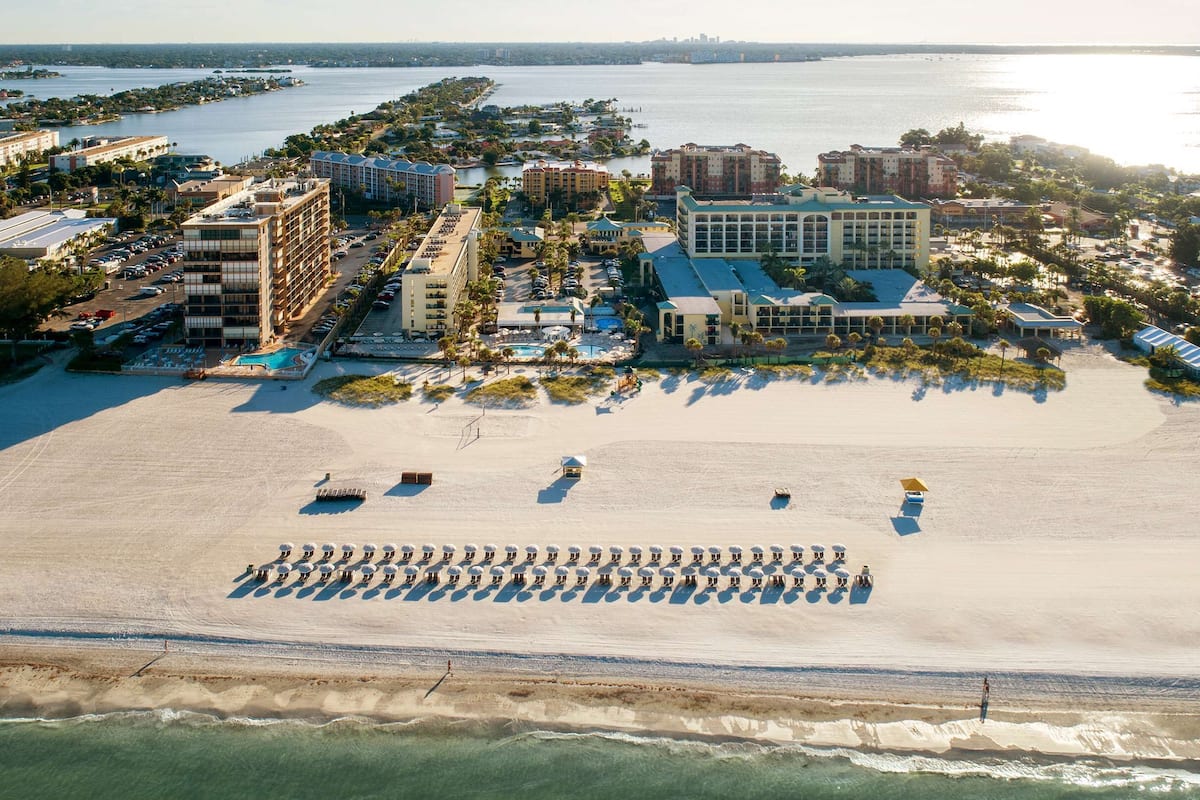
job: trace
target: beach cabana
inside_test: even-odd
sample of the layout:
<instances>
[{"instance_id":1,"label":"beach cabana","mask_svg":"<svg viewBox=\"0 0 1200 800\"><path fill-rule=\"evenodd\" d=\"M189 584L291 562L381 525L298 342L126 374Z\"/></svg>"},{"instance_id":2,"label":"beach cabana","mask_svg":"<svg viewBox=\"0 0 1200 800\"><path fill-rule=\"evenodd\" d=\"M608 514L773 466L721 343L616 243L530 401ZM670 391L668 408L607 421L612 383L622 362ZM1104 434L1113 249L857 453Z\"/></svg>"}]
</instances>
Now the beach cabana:
<instances>
[{"instance_id":1,"label":"beach cabana","mask_svg":"<svg viewBox=\"0 0 1200 800\"><path fill-rule=\"evenodd\" d=\"M695 567L689 566L681 568L681 575L684 586L696 586L698 574L698 569Z\"/></svg>"},{"instance_id":2,"label":"beach cabana","mask_svg":"<svg viewBox=\"0 0 1200 800\"><path fill-rule=\"evenodd\" d=\"M799 589L803 589L806 575L803 571L797 571L793 573L793 586Z\"/></svg>"},{"instance_id":3,"label":"beach cabana","mask_svg":"<svg viewBox=\"0 0 1200 800\"><path fill-rule=\"evenodd\" d=\"M844 562L846 557L846 546L842 544L833 544L831 548L833 553L833 561L840 561Z\"/></svg>"},{"instance_id":4,"label":"beach cabana","mask_svg":"<svg viewBox=\"0 0 1200 800\"><path fill-rule=\"evenodd\" d=\"M729 547L730 557L731 564L740 564L742 561L743 550L741 546L734 545Z\"/></svg>"},{"instance_id":5,"label":"beach cabana","mask_svg":"<svg viewBox=\"0 0 1200 800\"><path fill-rule=\"evenodd\" d=\"M709 546L708 551L710 558L710 562L714 564L720 564L722 559L722 549L718 546Z\"/></svg>"},{"instance_id":6,"label":"beach cabana","mask_svg":"<svg viewBox=\"0 0 1200 800\"><path fill-rule=\"evenodd\" d=\"M587 585L590 575L590 569L584 567L576 568L576 587L582 587Z\"/></svg>"},{"instance_id":7,"label":"beach cabana","mask_svg":"<svg viewBox=\"0 0 1200 800\"><path fill-rule=\"evenodd\" d=\"M403 544L400 549L402 561L407 563L411 560L415 551L415 547L410 544Z\"/></svg>"},{"instance_id":8,"label":"beach cabana","mask_svg":"<svg viewBox=\"0 0 1200 800\"><path fill-rule=\"evenodd\" d=\"M267 580L273 568L273 564L263 564L254 569L255 580L262 581Z\"/></svg>"},{"instance_id":9,"label":"beach cabana","mask_svg":"<svg viewBox=\"0 0 1200 800\"><path fill-rule=\"evenodd\" d=\"M477 566L471 566L468 570L469 580L470 586L479 586L484 571L483 567L476 565Z\"/></svg>"},{"instance_id":10,"label":"beach cabana","mask_svg":"<svg viewBox=\"0 0 1200 800\"><path fill-rule=\"evenodd\" d=\"M336 545L332 543L325 543L321 545L322 557L325 559L331 559L336 551Z\"/></svg>"},{"instance_id":11,"label":"beach cabana","mask_svg":"<svg viewBox=\"0 0 1200 800\"><path fill-rule=\"evenodd\" d=\"M421 546L422 558L423 561L428 561L432 559L437 550L436 546L431 543L426 543Z\"/></svg>"},{"instance_id":12,"label":"beach cabana","mask_svg":"<svg viewBox=\"0 0 1200 800\"><path fill-rule=\"evenodd\" d=\"M848 587L850 577L850 573L846 570L840 568L834 571L837 581L837 587L843 589Z\"/></svg>"},{"instance_id":13,"label":"beach cabana","mask_svg":"<svg viewBox=\"0 0 1200 800\"><path fill-rule=\"evenodd\" d=\"M572 545L568 547L568 561L572 563L577 563L582 552L581 547Z\"/></svg>"},{"instance_id":14,"label":"beach cabana","mask_svg":"<svg viewBox=\"0 0 1200 800\"><path fill-rule=\"evenodd\" d=\"M634 573L633 569L627 567L623 567L618 570L618 574L620 579L620 586L625 588L629 586Z\"/></svg>"},{"instance_id":15,"label":"beach cabana","mask_svg":"<svg viewBox=\"0 0 1200 800\"><path fill-rule=\"evenodd\" d=\"M864 565L862 568L860 573L855 576L855 583L860 586L870 588L873 584L873 578L868 565Z\"/></svg>"},{"instance_id":16,"label":"beach cabana","mask_svg":"<svg viewBox=\"0 0 1200 800\"><path fill-rule=\"evenodd\" d=\"M505 569L501 566L496 566L490 567L491 585L497 586L502 585L505 574Z\"/></svg>"},{"instance_id":17,"label":"beach cabana","mask_svg":"<svg viewBox=\"0 0 1200 800\"><path fill-rule=\"evenodd\" d=\"M425 582L429 584L438 584L441 580L441 574L437 569L427 568L424 573L425 577Z\"/></svg>"},{"instance_id":18,"label":"beach cabana","mask_svg":"<svg viewBox=\"0 0 1200 800\"><path fill-rule=\"evenodd\" d=\"M322 563L317 568L319 577L319 581L323 583L326 582L334 571L334 567L328 563Z\"/></svg>"},{"instance_id":19,"label":"beach cabana","mask_svg":"<svg viewBox=\"0 0 1200 800\"><path fill-rule=\"evenodd\" d=\"M389 561L393 560L397 551L396 545L391 543L385 543L381 549L381 559L384 561Z\"/></svg>"},{"instance_id":20,"label":"beach cabana","mask_svg":"<svg viewBox=\"0 0 1200 800\"><path fill-rule=\"evenodd\" d=\"M415 583L417 575L419 574L419 568L414 565L409 565L404 568L405 582L404 580L405 585L411 586Z\"/></svg>"},{"instance_id":21,"label":"beach cabana","mask_svg":"<svg viewBox=\"0 0 1200 800\"><path fill-rule=\"evenodd\" d=\"M803 545L795 544L790 545L791 559L793 563L803 563L805 548Z\"/></svg>"},{"instance_id":22,"label":"beach cabana","mask_svg":"<svg viewBox=\"0 0 1200 800\"><path fill-rule=\"evenodd\" d=\"M783 546L778 544L773 544L768 547L771 553L771 562L777 564L782 563L783 560L784 550Z\"/></svg>"},{"instance_id":23,"label":"beach cabana","mask_svg":"<svg viewBox=\"0 0 1200 800\"><path fill-rule=\"evenodd\" d=\"M824 563L824 557L825 547L820 544L814 544L810 546L810 550L812 553L812 559L814 563Z\"/></svg>"},{"instance_id":24,"label":"beach cabana","mask_svg":"<svg viewBox=\"0 0 1200 800\"><path fill-rule=\"evenodd\" d=\"M364 559L370 561L378 550L377 545L370 543L364 544L362 550Z\"/></svg>"},{"instance_id":25,"label":"beach cabana","mask_svg":"<svg viewBox=\"0 0 1200 800\"><path fill-rule=\"evenodd\" d=\"M765 574L763 570L758 568L754 568L749 571L749 575L751 579L751 589L762 589Z\"/></svg>"},{"instance_id":26,"label":"beach cabana","mask_svg":"<svg viewBox=\"0 0 1200 800\"><path fill-rule=\"evenodd\" d=\"M643 567L638 570L638 574L641 579L641 585L644 587L648 587L652 585L653 580L655 573L655 571L647 567Z\"/></svg>"},{"instance_id":27,"label":"beach cabana","mask_svg":"<svg viewBox=\"0 0 1200 800\"><path fill-rule=\"evenodd\" d=\"M636 565L640 563L643 552L643 548L636 545L629 548L630 562L631 564Z\"/></svg>"},{"instance_id":28,"label":"beach cabana","mask_svg":"<svg viewBox=\"0 0 1200 800\"><path fill-rule=\"evenodd\" d=\"M514 562L519 551L519 547L514 544L509 544L504 547L505 555L505 560L508 562Z\"/></svg>"},{"instance_id":29,"label":"beach cabana","mask_svg":"<svg viewBox=\"0 0 1200 800\"><path fill-rule=\"evenodd\" d=\"M393 564L384 564L381 569L383 576L383 583L390 584L393 582L398 571L398 567Z\"/></svg>"},{"instance_id":30,"label":"beach cabana","mask_svg":"<svg viewBox=\"0 0 1200 800\"><path fill-rule=\"evenodd\" d=\"M361 575L362 583L369 583L376 571L376 566L369 564L365 564L358 568Z\"/></svg>"},{"instance_id":31,"label":"beach cabana","mask_svg":"<svg viewBox=\"0 0 1200 800\"><path fill-rule=\"evenodd\" d=\"M762 564L765 552L764 548L760 545L755 545L750 548L752 559L752 563Z\"/></svg>"},{"instance_id":32,"label":"beach cabana","mask_svg":"<svg viewBox=\"0 0 1200 800\"><path fill-rule=\"evenodd\" d=\"M286 559L295 548L295 545L291 543L281 543L279 546L280 558Z\"/></svg>"},{"instance_id":33,"label":"beach cabana","mask_svg":"<svg viewBox=\"0 0 1200 800\"><path fill-rule=\"evenodd\" d=\"M546 576L548 572L547 567L539 565L532 568L532 572L534 585L539 587L544 585Z\"/></svg>"},{"instance_id":34,"label":"beach cabana","mask_svg":"<svg viewBox=\"0 0 1200 800\"><path fill-rule=\"evenodd\" d=\"M741 580L743 574L741 569L737 567L731 567L728 572L729 588L740 588Z\"/></svg>"},{"instance_id":35,"label":"beach cabana","mask_svg":"<svg viewBox=\"0 0 1200 800\"><path fill-rule=\"evenodd\" d=\"M498 546L492 543L484 544L483 551L483 559L485 562L493 560L498 550Z\"/></svg>"},{"instance_id":36,"label":"beach cabana","mask_svg":"<svg viewBox=\"0 0 1200 800\"><path fill-rule=\"evenodd\" d=\"M825 587L827 579L827 572L822 569L817 569L812 572L818 589Z\"/></svg>"},{"instance_id":37,"label":"beach cabana","mask_svg":"<svg viewBox=\"0 0 1200 800\"><path fill-rule=\"evenodd\" d=\"M654 564L660 564L662 559L663 551L662 546L656 545L651 545L649 548L649 563Z\"/></svg>"},{"instance_id":38,"label":"beach cabana","mask_svg":"<svg viewBox=\"0 0 1200 800\"><path fill-rule=\"evenodd\" d=\"M565 584L570 572L569 568L565 566L560 566L555 568L555 584L561 586Z\"/></svg>"},{"instance_id":39,"label":"beach cabana","mask_svg":"<svg viewBox=\"0 0 1200 800\"><path fill-rule=\"evenodd\" d=\"M905 493L905 501L915 503L924 503L924 494L929 491L928 487L920 478L914 477L900 479L900 483Z\"/></svg>"},{"instance_id":40,"label":"beach cabana","mask_svg":"<svg viewBox=\"0 0 1200 800\"><path fill-rule=\"evenodd\" d=\"M353 559L356 548L356 545L352 543L342 544L341 552L342 550L342 556L344 560L349 560Z\"/></svg>"},{"instance_id":41,"label":"beach cabana","mask_svg":"<svg viewBox=\"0 0 1200 800\"><path fill-rule=\"evenodd\" d=\"M306 543L301 546L303 560L310 560L313 556L317 546L313 543Z\"/></svg>"},{"instance_id":42,"label":"beach cabana","mask_svg":"<svg viewBox=\"0 0 1200 800\"><path fill-rule=\"evenodd\" d=\"M560 460L560 465L563 477L570 479L580 479L587 464L586 456L579 455L573 456L563 456Z\"/></svg>"},{"instance_id":43,"label":"beach cabana","mask_svg":"<svg viewBox=\"0 0 1200 800\"><path fill-rule=\"evenodd\" d=\"M681 564L682 558L684 551L682 547L676 546L671 546L669 549L670 557L670 563L676 565Z\"/></svg>"},{"instance_id":44,"label":"beach cabana","mask_svg":"<svg viewBox=\"0 0 1200 800\"><path fill-rule=\"evenodd\" d=\"M474 559L479 549L477 544L472 543L468 543L464 545L464 559L469 562Z\"/></svg>"},{"instance_id":45,"label":"beach cabana","mask_svg":"<svg viewBox=\"0 0 1200 800\"><path fill-rule=\"evenodd\" d=\"M442 548L442 562L448 562L452 560L457 550L456 546L452 544L445 544Z\"/></svg>"},{"instance_id":46,"label":"beach cabana","mask_svg":"<svg viewBox=\"0 0 1200 800\"><path fill-rule=\"evenodd\" d=\"M705 548L698 546L692 546L690 550L693 562L698 564L703 562L705 554Z\"/></svg>"},{"instance_id":47,"label":"beach cabana","mask_svg":"<svg viewBox=\"0 0 1200 800\"><path fill-rule=\"evenodd\" d=\"M295 566L295 570L298 574L300 583L303 583L307 581L309 575L313 570L313 564L306 562L301 562Z\"/></svg>"},{"instance_id":48,"label":"beach cabana","mask_svg":"<svg viewBox=\"0 0 1200 800\"><path fill-rule=\"evenodd\" d=\"M535 545L528 545L525 549L527 563L534 563L537 559L539 552L539 548Z\"/></svg>"},{"instance_id":49,"label":"beach cabana","mask_svg":"<svg viewBox=\"0 0 1200 800\"><path fill-rule=\"evenodd\" d=\"M590 557L590 561L598 562L603 554L603 547L596 545L589 546L588 551Z\"/></svg>"},{"instance_id":50,"label":"beach cabana","mask_svg":"<svg viewBox=\"0 0 1200 800\"><path fill-rule=\"evenodd\" d=\"M672 588L677 572L675 568L667 567L661 571L662 581L662 586L665 588Z\"/></svg>"},{"instance_id":51,"label":"beach cabana","mask_svg":"<svg viewBox=\"0 0 1200 800\"><path fill-rule=\"evenodd\" d=\"M456 585L458 582L462 573L462 567L455 565L449 567L447 570L448 582L452 585Z\"/></svg>"},{"instance_id":52,"label":"beach cabana","mask_svg":"<svg viewBox=\"0 0 1200 800\"><path fill-rule=\"evenodd\" d=\"M621 546L611 546L609 549L611 562L616 564L621 562L624 550Z\"/></svg>"},{"instance_id":53,"label":"beach cabana","mask_svg":"<svg viewBox=\"0 0 1200 800\"><path fill-rule=\"evenodd\" d=\"M282 581L289 575L292 570L292 564L285 562L283 562L276 565L275 569L278 579Z\"/></svg>"},{"instance_id":54,"label":"beach cabana","mask_svg":"<svg viewBox=\"0 0 1200 800\"><path fill-rule=\"evenodd\" d=\"M708 588L717 588L721 573L719 568L715 567L710 567L704 570L704 573L707 579Z\"/></svg>"},{"instance_id":55,"label":"beach cabana","mask_svg":"<svg viewBox=\"0 0 1200 800\"><path fill-rule=\"evenodd\" d=\"M550 544L546 546L547 560L551 563L557 562L558 556L561 548L555 544Z\"/></svg>"}]
</instances>

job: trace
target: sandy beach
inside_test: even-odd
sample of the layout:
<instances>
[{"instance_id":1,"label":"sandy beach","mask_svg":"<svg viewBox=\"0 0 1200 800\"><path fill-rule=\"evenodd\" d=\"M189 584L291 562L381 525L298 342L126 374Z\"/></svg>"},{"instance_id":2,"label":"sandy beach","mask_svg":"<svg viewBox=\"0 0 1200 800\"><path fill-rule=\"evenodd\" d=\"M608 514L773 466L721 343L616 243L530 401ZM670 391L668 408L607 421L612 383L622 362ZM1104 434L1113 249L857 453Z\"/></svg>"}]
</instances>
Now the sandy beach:
<instances>
[{"instance_id":1,"label":"sandy beach","mask_svg":"<svg viewBox=\"0 0 1200 800\"><path fill-rule=\"evenodd\" d=\"M86 709L194 706L223 713L357 713L396 719L427 714L501 717L515 709L551 723L802 741L836 746L943 750L966 748L1172 759L1197 758L1192 717L1163 717L1196 707L1198 608L1195 471L1200 411L1145 392L1143 370L1119 363L1097 347L1066 355L1067 389L1043 396L971 386L927 387L891 379L758 381L748 375L716 385L669 375L623 403L482 410L457 400L358 410L321 401L309 387L323 376L387 369L373 364L323 363L305 383L179 382L164 378L76 376L51 368L0 390L5 422L0 428L0 626L5 630L2 699L7 709L53 709L57 697ZM865 596L833 592L477 591L255 584L244 567L275 559L281 541L592 546L846 544L852 571L868 563L877 583ZM692 717L660 699L669 686L741 685L740 667L780 669L786 689L761 706L707 708ZM327 647L363 654L345 669L377 678L330 698L327 689L289 690L266 699L257 675L308 687L318 676L357 681L317 661ZM643 678L658 688L635 701L580 699L563 681L635 684ZM312 497L328 471L334 484L363 487L370 497L360 507L329 514ZM420 701L445 654L478 662L478 674ZM920 475L932 489L919 517L902 507L898 478ZM176 639L174 653L136 679L128 677L155 636ZM942 675L913 706L897 691L905 672ZM587 455L587 474L572 486L558 479L559 457ZM220 661L225 640L266 648L228 666ZM979 722L978 687L984 673L996 678L988 720ZM402 470L432 471L435 483L419 491L399 483ZM804 669L843 670L853 679L801 684ZM408 648L422 657L385 671L391 648ZM411 368L411 379L445 379L445 370ZM777 484L794 491L786 508L771 504ZM1124 688L1079 701L1108 678ZM606 662L631 671L618 682L604 676ZM115 680L110 692L95 689L92 673ZM508 681L538 700L513 699ZM871 706L829 710L839 700ZM554 657L570 663L552 675Z\"/></svg>"}]
</instances>

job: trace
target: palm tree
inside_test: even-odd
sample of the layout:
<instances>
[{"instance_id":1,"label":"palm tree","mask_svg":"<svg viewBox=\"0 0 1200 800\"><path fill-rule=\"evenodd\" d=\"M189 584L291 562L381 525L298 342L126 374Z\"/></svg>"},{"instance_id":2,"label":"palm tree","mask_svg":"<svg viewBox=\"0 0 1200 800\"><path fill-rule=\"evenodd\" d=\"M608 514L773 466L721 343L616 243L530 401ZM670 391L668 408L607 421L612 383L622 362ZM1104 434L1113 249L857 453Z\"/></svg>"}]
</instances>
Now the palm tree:
<instances>
[{"instance_id":1,"label":"palm tree","mask_svg":"<svg viewBox=\"0 0 1200 800\"><path fill-rule=\"evenodd\" d=\"M837 334L829 333L824 340L827 348L832 351L835 351L841 347L841 339Z\"/></svg>"},{"instance_id":2,"label":"palm tree","mask_svg":"<svg viewBox=\"0 0 1200 800\"><path fill-rule=\"evenodd\" d=\"M456 341L453 336L447 335L440 338L437 343L438 348L441 352L446 362L448 370L450 363L457 357L456 348Z\"/></svg>"},{"instance_id":3,"label":"palm tree","mask_svg":"<svg viewBox=\"0 0 1200 800\"><path fill-rule=\"evenodd\" d=\"M997 345L1001 352L1002 358L1002 362L1000 368L1000 376L1002 377L1007 350L1011 347L1011 343L1004 339L1000 339Z\"/></svg>"},{"instance_id":4,"label":"palm tree","mask_svg":"<svg viewBox=\"0 0 1200 800\"><path fill-rule=\"evenodd\" d=\"M911 334L911 329L916 323L915 317L911 314L906 313L899 318L898 323L904 327L906 336Z\"/></svg>"},{"instance_id":5,"label":"palm tree","mask_svg":"<svg viewBox=\"0 0 1200 800\"><path fill-rule=\"evenodd\" d=\"M782 361L782 355L787 346L787 340L783 337L778 337L766 342L766 346L771 350L774 351L780 362Z\"/></svg>"},{"instance_id":6,"label":"palm tree","mask_svg":"<svg viewBox=\"0 0 1200 800\"><path fill-rule=\"evenodd\" d=\"M699 367L703 345L695 336L687 339L684 343L685 348L692 354L696 367Z\"/></svg>"},{"instance_id":7,"label":"palm tree","mask_svg":"<svg viewBox=\"0 0 1200 800\"><path fill-rule=\"evenodd\" d=\"M951 337L961 337L964 331L964 328L962 324L956 320L949 323L945 328Z\"/></svg>"},{"instance_id":8,"label":"palm tree","mask_svg":"<svg viewBox=\"0 0 1200 800\"><path fill-rule=\"evenodd\" d=\"M867 325L873 332L875 339L879 337L881 332L885 325L885 323L882 317L878 315L872 315L867 320Z\"/></svg>"},{"instance_id":9,"label":"palm tree","mask_svg":"<svg viewBox=\"0 0 1200 800\"><path fill-rule=\"evenodd\" d=\"M506 369L506 374L510 373L510 364L515 355L515 350L511 347L504 347L500 352L501 357Z\"/></svg>"},{"instance_id":10,"label":"palm tree","mask_svg":"<svg viewBox=\"0 0 1200 800\"><path fill-rule=\"evenodd\" d=\"M471 364L471 360L468 356L464 354L459 358L457 363L462 369L462 377L465 381L465 371Z\"/></svg>"},{"instance_id":11,"label":"palm tree","mask_svg":"<svg viewBox=\"0 0 1200 800\"><path fill-rule=\"evenodd\" d=\"M857 331L853 331L848 334L847 338L856 357L857 357L857 345L862 341L862 336Z\"/></svg>"},{"instance_id":12,"label":"palm tree","mask_svg":"<svg viewBox=\"0 0 1200 800\"><path fill-rule=\"evenodd\" d=\"M937 327L929 329L928 334L932 340L933 349L937 351L938 342L942 335L942 329Z\"/></svg>"},{"instance_id":13,"label":"palm tree","mask_svg":"<svg viewBox=\"0 0 1200 800\"><path fill-rule=\"evenodd\" d=\"M541 315L541 306L536 306L533 311L535 325L540 325Z\"/></svg>"},{"instance_id":14,"label":"palm tree","mask_svg":"<svg viewBox=\"0 0 1200 800\"><path fill-rule=\"evenodd\" d=\"M906 336L901 342L901 346L906 356L911 357L917 348L913 340Z\"/></svg>"}]
</instances>

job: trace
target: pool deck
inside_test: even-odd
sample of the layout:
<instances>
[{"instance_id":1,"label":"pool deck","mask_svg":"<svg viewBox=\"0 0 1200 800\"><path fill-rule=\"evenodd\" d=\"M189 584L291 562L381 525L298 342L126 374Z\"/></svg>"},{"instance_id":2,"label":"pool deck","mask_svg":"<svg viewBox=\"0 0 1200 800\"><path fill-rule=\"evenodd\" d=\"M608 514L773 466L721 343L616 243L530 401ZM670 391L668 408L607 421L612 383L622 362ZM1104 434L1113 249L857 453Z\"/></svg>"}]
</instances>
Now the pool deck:
<instances>
[{"instance_id":1,"label":"pool deck","mask_svg":"<svg viewBox=\"0 0 1200 800\"><path fill-rule=\"evenodd\" d=\"M441 360L443 356L434 342L412 342L399 337L379 336L353 337L338 349L337 354L344 357L388 358L402 360ZM615 363L631 359L635 354L635 348L632 343L624 339L618 340L607 334L585 334L568 340L572 346L590 346L604 348L605 352L596 358L580 358L577 363ZM481 337L482 345L493 350L498 350L510 345L547 346L552 343L533 333L510 335L492 335ZM513 358L514 361L537 361L541 358L529 356Z\"/></svg>"}]
</instances>

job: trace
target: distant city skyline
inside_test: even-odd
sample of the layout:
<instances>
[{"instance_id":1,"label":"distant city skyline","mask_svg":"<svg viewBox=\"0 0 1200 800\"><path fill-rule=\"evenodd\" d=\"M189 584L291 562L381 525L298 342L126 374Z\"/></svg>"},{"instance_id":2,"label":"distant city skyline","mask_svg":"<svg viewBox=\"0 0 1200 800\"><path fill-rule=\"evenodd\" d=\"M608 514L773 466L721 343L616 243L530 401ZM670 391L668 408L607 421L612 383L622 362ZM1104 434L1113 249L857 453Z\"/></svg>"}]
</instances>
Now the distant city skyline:
<instances>
[{"instance_id":1,"label":"distant city skyline","mask_svg":"<svg viewBox=\"0 0 1200 800\"><path fill-rule=\"evenodd\" d=\"M610 0L602 5L569 0L551 9L533 0L507 0L501 3L470 0L453 4L422 4L418 7L386 0L359 0L351 9L308 0L292 0L285 6L266 0L208 3L185 0L167 4L145 0L116 0L103 4L85 4L75 0L46 0L6 10L0 44L93 43L282 42L594 42L700 38L762 42L1028 44L1188 44L1200 41L1200 18L1190 0L1143 0L1134 7L1108 7L1080 0L1048 4L1038 0L1010 0L1000 9L975 10L956 0L928 0L916 10L889 0L859 0L851 12L835 3L801 9L782 7L772 0L743 0L732 13L728 4L714 0L664 0L651 6L632 0Z\"/></svg>"}]
</instances>

